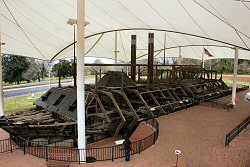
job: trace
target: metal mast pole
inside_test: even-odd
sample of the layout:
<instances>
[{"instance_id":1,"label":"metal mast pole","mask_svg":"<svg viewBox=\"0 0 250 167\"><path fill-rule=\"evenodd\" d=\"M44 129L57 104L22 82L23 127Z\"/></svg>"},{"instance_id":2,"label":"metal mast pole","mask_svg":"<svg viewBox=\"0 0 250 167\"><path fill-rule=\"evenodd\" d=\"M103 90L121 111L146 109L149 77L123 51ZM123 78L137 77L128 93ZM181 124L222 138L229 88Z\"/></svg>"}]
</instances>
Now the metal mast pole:
<instances>
[{"instance_id":1,"label":"metal mast pole","mask_svg":"<svg viewBox=\"0 0 250 167\"><path fill-rule=\"evenodd\" d=\"M52 66L51 68L51 64L52 63L48 62L49 72L49 90L51 87L51 70Z\"/></svg>"},{"instance_id":2,"label":"metal mast pole","mask_svg":"<svg viewBox=\"0 0 250 167\"><path fill-rule=\"evenodd\" d=\"M131 66L132 64L131 69L131 74L130 72L131 78L134 82L135 81L136 75L136 65L135 67L136 63L136 35L131 35Z\"/></svg>"},{"instance_id":3,"label":"metal mast pole","mask_svg":"<svg viewBox=\"0 0 250 167\"><path fill-rule=\"evenodd\" d=\"M153 82L153 69L154 53L154 33L149 33L148 42L148 70L147 79L148 85L151 85Z\"/></svg>"}]
</instances>

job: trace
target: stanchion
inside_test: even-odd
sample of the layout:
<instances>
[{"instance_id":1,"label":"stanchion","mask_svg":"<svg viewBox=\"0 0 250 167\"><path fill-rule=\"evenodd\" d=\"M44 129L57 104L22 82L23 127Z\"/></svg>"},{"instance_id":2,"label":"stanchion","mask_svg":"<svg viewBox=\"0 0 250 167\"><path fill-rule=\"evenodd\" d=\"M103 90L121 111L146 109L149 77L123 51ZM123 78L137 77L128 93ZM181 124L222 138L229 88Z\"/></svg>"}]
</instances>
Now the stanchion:
<instances>
[{"instance_id":1,"label":"stanchion","mask_svg":"<svg viewBox=\"0 0 250 167\"><path fill-rule=\"evenodd\" d=\"M177 157L176 161L176 165L173 167L178 167L178 158L181 153L181 150L175 150L175 153Z\"/></svg>"}]
</instances>

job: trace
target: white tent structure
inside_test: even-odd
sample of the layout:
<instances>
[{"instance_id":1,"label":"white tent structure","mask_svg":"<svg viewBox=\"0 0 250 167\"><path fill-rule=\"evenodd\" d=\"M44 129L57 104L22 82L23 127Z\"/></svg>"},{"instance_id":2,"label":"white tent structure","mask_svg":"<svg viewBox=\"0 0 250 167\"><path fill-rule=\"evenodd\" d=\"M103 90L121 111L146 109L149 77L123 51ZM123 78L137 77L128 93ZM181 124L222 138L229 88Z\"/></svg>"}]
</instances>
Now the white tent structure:
<instances>
[{"instance_id":1,"label":"white tent structure","mask_svg":"<svg viewBox=\"0 0 250 167\"><path fill-rule=\"evenodd\" d=\"M250 59L249 53L250 43L250 31L249 27L250 13L250 5L249 1L237 0L167 0L163 1L139 0L86 0L86 20L90 23L86 28L86 47L85 51L89 57L101 57L114 59L115 41L115 33L111 30L122 30L118 32L118 60L128 62L130 61L129 51L130 47L130 34L138 34L138 56L142 55L146 53L143 49L147 48L147 32L155 32L155 50L163 49L164 45L164 36L166 33L166 38L167 48L173 48L167 50L167 57L179 57L179 46L183 46L181 50L183 57L201 59L202 50L204 45L216 58L234 58L234 52L231 48L235 46L239 46L239 59ZM72 46L60 52L63 48L73 43L73 27L66 23L69 18L77 19L77 5L76 0L13 0L1 0L0 3L2 40L7 44L2 47L2 53L27 56L45 60L58 59L66 57L72 57ZM163 52L157 56L163 57ZM110 32L102 35L102 32ZM93 46L97 41L97 45Z\"/></svg>"},{"instance_id":2,"label":"white tent structure","mask_svg":"<svg viewBox=\"0 0 250 167\"><path fill-rule=\"evenodd\" d=\"M66 23L69 18L77 19L77 64L84 64L84 56L109 58L113 59L116 55L119 61L130 62L129 50L130 52L130 35L135 33L138 37L138 58L146 53L144 49L147 48L147 32L155 32L155 50L159 50L164 49L164 44L166 41L167 57L178 57L181 50L181 56L189 58L202 59L203 46L214 55L213 59L220 58L235 58L234 75L233 104L236 90L237 58L250 60L250 5L249 0L160 0L156 1L148 0L40 0L0 0L0 10L1 18L0 22L1 30L1 40L6 45L1 45L2 49L2 53L18 55L31 57L49 61L68 57L72 57L73 27ZM78 118L78 128L80 136L78 136L79 148L85 148L85 126L84 95L83 93L77 93ZM77 80L77 92L84 92L84 65L78 65L77 68L78 75ZM85 19L90 23L85 29ZM115 46L115 34L119 35ZM163 57L163 52L155 55L159 57ZM120 51L118 55L116 48Z\"/></svg>"}]
</instances>

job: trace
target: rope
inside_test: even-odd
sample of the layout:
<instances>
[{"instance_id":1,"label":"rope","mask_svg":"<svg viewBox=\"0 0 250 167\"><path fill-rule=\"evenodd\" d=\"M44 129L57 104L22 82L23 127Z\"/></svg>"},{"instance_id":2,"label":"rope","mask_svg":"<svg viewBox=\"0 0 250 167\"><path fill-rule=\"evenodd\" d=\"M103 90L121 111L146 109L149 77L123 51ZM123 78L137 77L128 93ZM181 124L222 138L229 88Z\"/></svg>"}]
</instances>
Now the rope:
<instances>
[{"instance_id":1,"label":"rope","mask_svg":"<svg viewBox=\"0 0 250 167\"><path fill-rule=\"evenodd\" d=\"M119 33L120 35L121 39L120 37L121 41L124 54L125 57L127 62L128 62L128 60L126 54L125 49L122 38L120 30Z\"/></svg>"},{"instance_id":2,"label":"rope","mask_svg":"<svg viewBox=\"0 0 250 167\"><path fill-rule=\"evenodd\" d=\"M218 19L232 28L237 30L237 31L249 39L250 39L250 37L243 33L237 29L235 28L231 25L224 21L213 13L201 5L197 2L195 1L197 0L193 0L193 1L205 10L211 14Z\"/></svg>"},{"instance_id":3,"label":"rope","mask_svg":"<svg viewBox=\"0 0 250 167\"><path fill-rule=\"evenodd\" d=\"M177 30L174 26L167 21L155 8L146 0L144 0L155 13L160 17L169 25L175 30ZM191 45L192 43L187 37L183 35L184 39L185 38ZM175 45L178 45L172 38L168 37ZM192 48L192 51L196 54L198 53Z\"/></svg>"},{"instance_id":4,"label":"rope","mask_svg":"<svg viewBox=\"0 0 250 167\"><path fill-rule=\"evenodd\" d=\"M104 34L105 33L101 34L101 35L98 39L93 45L84 55L86 55L93 49L103 36Z\"/></svg>"},{"instance_id":5,"label":"rope","mask_svg":"<svg viewBox=\"0 0 250 167\"><path fill-rule=\"evenodd\" d=\"M228 22L226 23L232 27L230 28L233 28L236 32L238 36L247 48L249 49L249 48L246 44L244 40L242 38L235 27L234 29L234 25L233 27L228 20L216 9L213 5L206 0L207 3L221 16L225 21L226 22Z\"/></svg>"}]
</instances>

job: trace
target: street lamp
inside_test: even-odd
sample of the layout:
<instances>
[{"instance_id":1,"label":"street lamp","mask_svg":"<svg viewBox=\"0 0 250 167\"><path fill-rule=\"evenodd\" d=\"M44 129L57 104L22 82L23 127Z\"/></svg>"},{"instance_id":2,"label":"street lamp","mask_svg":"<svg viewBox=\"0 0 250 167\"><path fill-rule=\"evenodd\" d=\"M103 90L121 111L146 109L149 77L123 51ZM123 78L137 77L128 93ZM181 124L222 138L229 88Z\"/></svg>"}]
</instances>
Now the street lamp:
<instances>
[{"instance_id":1,"label":"street lamp","mask_svg":"<svg viewBox=\"0 0 250 167\"><path fill-rule=\"evenodd\" d=\"M69 19L67 22L67 24L72 25L74 26L74 61L73 59L74 72L73 76L74 80L74 87L76 87L76 65L75 58L76 60L75 54L75 25L77 24L77 20L73 19Z\"/></svg>"},{"instance_id":2,"label":"street lamp","mask_svg":"<svg viewBox=\"0 0 250 167\"><path fill-rule=\"evenodd\" d=\"M75 42L76 44L75 37L75 25L77 24L77 20L75 19L70 19L72 18L68 19L67 24L71 25L72 26L73 24L74 28L74 59L73 63L74 67L74 76L73 74L74 82L74 87L76 87L76 64L75 59L76 61L75 52ZM90 25L90 23L86 21L85 24L86 27L89 23Z\"/></svg>"}]
</instances>

